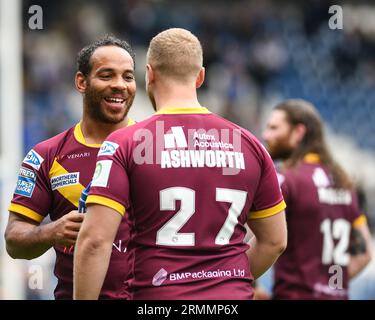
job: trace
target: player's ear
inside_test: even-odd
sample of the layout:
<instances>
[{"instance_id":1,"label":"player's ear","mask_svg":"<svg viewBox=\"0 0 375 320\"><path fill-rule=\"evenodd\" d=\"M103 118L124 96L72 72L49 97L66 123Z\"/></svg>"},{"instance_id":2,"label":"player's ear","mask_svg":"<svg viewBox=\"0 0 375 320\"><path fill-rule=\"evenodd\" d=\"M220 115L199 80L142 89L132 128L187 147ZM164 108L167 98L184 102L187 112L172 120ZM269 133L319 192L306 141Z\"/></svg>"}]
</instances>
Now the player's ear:
<instances>
[{"instance_id":1,"label":"player's ear","mask_svg":"<svg viewBox=\"0 0 375 320\"><path fill-rule=\"evenodd\" d=\"M303 139L306 133L306 126L302 124L297 124L294 129L295 137L296 142L300 143Z\"/></svg>"},{"instance_id":2,"label":"player's ear","mask_svg":"<svg viewBox=\"0 0 375 320\"><path fill-rule=\"evenodd\" d=\"M200 88L203 83L205 79L205 69L206 68L202 67L198 74L196 81L196 88Z\"/></svg>"},{"instance_id":3,"label":"player's ear","mask_svg":"<svg viewBox=\"0 0 375 320\"><path fill-rule=\"evenodd\" d=\"M87 83L86 78L82 72L78 71L75 76L75 85L77 90L81 93L85 93L87 87Z\"/></svg>"},{"instance_id":4,"label":"player's ear","mask_svg":"<svg viewBox=\"0 0 375 320\"><path fill-rule=\"evenodd\" d=\"M150 83L154 82L155 78L155 74L153 69L151 65L149 64L147 64L146 67L146 83Z\"/></svg>"}]
</instances>

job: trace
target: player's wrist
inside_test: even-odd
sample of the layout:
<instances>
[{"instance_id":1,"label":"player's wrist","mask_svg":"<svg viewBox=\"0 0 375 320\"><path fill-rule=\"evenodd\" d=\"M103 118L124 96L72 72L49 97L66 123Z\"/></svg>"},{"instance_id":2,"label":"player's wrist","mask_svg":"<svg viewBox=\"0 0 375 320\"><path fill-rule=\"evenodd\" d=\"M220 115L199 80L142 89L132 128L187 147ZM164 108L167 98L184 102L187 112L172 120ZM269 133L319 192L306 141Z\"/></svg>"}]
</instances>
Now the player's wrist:
<instances>
[{"instance_id":1,"label":"player's wrist","mask_svg":"<svg viewBox=\"0 0 375 320\"><path fill-rule=\"evenodd\" d=\"M48 224L44 225L44 229L42 233L44 236L44 242L50 246L50 247L60 244L58 243L59 241L58 233L59 235L58 228L58 223L57 221L53 221Z\"/></svg>"}]
</instances>

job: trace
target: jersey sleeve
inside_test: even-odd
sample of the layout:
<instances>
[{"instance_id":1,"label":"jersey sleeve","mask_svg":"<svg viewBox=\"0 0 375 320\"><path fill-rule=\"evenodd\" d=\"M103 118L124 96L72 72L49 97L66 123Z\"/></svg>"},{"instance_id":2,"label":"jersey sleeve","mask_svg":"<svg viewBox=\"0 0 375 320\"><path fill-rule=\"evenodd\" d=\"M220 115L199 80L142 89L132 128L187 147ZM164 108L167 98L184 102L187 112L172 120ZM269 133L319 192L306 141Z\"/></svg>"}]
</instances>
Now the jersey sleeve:
<instances>
[{"instance_id":1,"label":"jersey sleeve","mask_svg":"<svg viewBox=\"0 0 375 320\"><path fill-rule=\"evenodd\" d=\"M275 167L271 158L266 150L263 147L261 148L263 161L262 166L262 171L259 183L254 198L253 204L250 211L249 219L255 219L268 217L278 213L286 208L286 207L280 188L276 172Z\"/></svg>"},{"instance_id":2,"label":"jersey sleeve","mask_svg":"<svg viewBox=\"0 0 375 320\"><path fill-rule=\"evenodd\" d=\"M51 194L50 183L48 177L48 162L46 159L46 148L42 145L37 145L28 152L21 165L18 176L15 190L8 210L40 223L49 213L51 204Z\"/></svg>"},{"instance_id":3,"label":"jersey sleeve","mask_svg":"<svg viewBox=\"0 0 375 320\"><path fill-rule=\"evenodd\" d=\"M99 151L94 175L92 180L90 192L86 201L88 207L92 204L98 204L106 206L116 210L119 214L124 215L126 210L130 206L129 187L129 179L127 170L128 162L123 150L119 144L122 143L113 137L109 136L106 141L104 141Z\"/></svg>"}]
</instances>

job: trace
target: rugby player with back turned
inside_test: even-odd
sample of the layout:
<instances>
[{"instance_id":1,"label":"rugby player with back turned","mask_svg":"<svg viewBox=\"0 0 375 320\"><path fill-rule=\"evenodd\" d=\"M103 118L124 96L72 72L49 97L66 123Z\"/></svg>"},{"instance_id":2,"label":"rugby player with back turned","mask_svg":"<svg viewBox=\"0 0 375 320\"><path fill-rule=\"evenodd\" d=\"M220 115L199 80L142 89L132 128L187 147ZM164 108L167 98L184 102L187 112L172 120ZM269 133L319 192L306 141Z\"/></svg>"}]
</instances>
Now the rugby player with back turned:
<instances>
[{"instance_id":1,"label":"rugby player with back turned","mask_svg":"<svg viewBox=\"0 0 375 320\"><path fill-rule=\"evenodd\" d=\"M272 160L266 150L250 132L212 113L200 104L197 97L197 89L203 84L205 73L201 43L192 33L184 29L172 28L158 34L151 41L147 56L146 85L149 96L156 113L148 119L128 128L119 130L108 137L106 141L114 146L112 153L98 156L97 169L87 201L88 212L78 237L75 255L74 299L97 299L108 267L111 244L124 214L134 220L129 247L132 258L129 286L130 299L253 299L252 281L268 269L283 251L286 245L286 224L284 214L285 206ZM247 223L255 235L249 245L244 242Z\"/></svg>"}]
</instances>

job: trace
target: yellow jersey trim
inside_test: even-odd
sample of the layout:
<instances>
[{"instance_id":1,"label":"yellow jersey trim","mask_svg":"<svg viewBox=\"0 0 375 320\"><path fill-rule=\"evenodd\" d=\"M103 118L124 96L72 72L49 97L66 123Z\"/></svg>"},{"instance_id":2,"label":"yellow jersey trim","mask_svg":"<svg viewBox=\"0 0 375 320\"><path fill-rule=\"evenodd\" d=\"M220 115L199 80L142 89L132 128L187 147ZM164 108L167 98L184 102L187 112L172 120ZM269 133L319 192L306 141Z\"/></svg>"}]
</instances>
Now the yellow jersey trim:
<instances>
[{"instance_id":1,"label":"yellow jersey trim","mask_svg":"<svg viewBox=\"0 0 375 320\"><path fill-rule=\"evenodd\" d=\"M92 144L86 143L86 141L83 134L81 126L81 122L79 122L75 127L74 132L74 136L77 141L82 144L89 147L96 148L100 148L101 146L101 144Z\"/></svg>"},{"instance_id":2,"label":"yellow jersey trim","mask_svg":"<svg viewBox=\"0 0 375 320\"><path fill-rule=\"evenodd\" d=\"M203 107L195 107L191 108L163 108L158 111L155 113L156 115L161 114L209 114L211 113L207 108Z\"/></svg>"},{"instance_id":3,"label":"yellow jersey trim","mask_svg":"<svg viewBox=\"0 0 375 320\"><path fill-rule=\"evenodd\" d=\"M39 223L43 221L44 217L33 210L28 208L24 206L19 204L11 203L8 209L8 211L10 211L27 217Z\"/></svg>"},{"instance_id":4,"label":"yellow jersey trim","mask_svg":"<svg viewBox=\"0 0 375 320\"><path fill-rule=\"evenodd\" d=\"M78 208L79 204L79 199L81 195L82 191L86 188L81 184L79 183L75 185L71 185L63 187L56 189L61 195L75 206ZM55 159L49 172L49 176L50 180L53 177L65 174L69 174L70 173L55 160L57 159Z\"/></svg>"},{"instance_id":5,"label":"yellow jersey trim","mask_svg":"<svg viewBox=\"0 0 375 320\"><path fill-rule=\"evenodd\" d=\"M101 196L93 195L89 195L86 201L86 204L98 204L103 205L110 208L115 210L123 216L124 216L126 210L124 206L118 202L114 200Z\"/></svg>"},{"instance_id":6,"label":"yellow jersey trim","mask_svg":"<svg viewBox=\"0 0 375 320\"><path fill-rule=\"evenodd\" d=\"M303 159L304 161L305 162L311 164L316 164L320 163L320 159L321 161L319 154L315 153L309 153L305 155Z\"/></svg>"},{"instance_id":7,"label":"yellow jersey trim","mask_svg":"<svg viewBox=\"0 0 375 320\"><path fill-rule=\"evenodd\" d=\"M129 118L128 117L128 121L127 126L130 126L136 124L136 123L133 119Z\"/></svg>"},{"instance_id":8,"label":"yellow jersey trim","mask_svg":"<svg viewBox=\"0 0 375 320\"><path fill-rule=\"evenodd\" d=\"M74 132L74 136L77 141L82 144L89 147L96 148L100 148L101 146L101 144L91 144L87 143L85 138L84 137L81 126L81 122L79 122L75 127ZM136 123L133 119L129 118L128 119L127 126L130 126Z\"/></svg>"},{"instance_id":9,"label":"yellow jersey trim","mask_svg":"<svg viewBox=\"0 0 375 320\"><path fill-rule=\"evenodd\" d=\"M355 228L363 225L367 223L367 219L365 215L363 214L362 214L354 220L352 224L353 227Z\"/></svg>"},{"instance_id":10,"label":"yellow jersey trim","mask_svg":"<svg viewBox=\"0 0 375 320\"><path fill-rule=\"evenodd\" d=\"M249 220L256 219L264 218L269 217L276 214L280 212L286 208L286 204L284 200L281 201L281 202L274 206L263 210L255 211L250 212Z\"/></svg>"}]
</instances>

